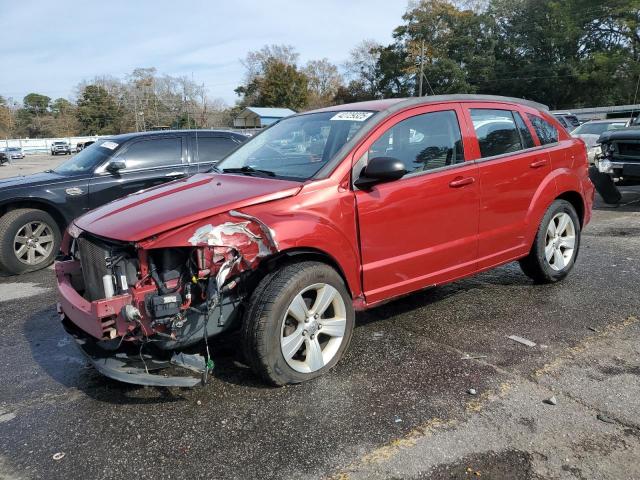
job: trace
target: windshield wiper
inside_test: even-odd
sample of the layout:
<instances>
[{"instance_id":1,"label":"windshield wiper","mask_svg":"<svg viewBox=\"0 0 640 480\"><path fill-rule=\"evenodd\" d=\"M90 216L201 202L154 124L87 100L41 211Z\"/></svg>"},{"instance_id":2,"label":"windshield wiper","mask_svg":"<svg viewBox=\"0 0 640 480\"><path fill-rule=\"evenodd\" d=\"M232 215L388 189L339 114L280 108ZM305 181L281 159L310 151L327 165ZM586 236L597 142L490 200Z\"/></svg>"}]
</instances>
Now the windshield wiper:
<instances>
[{"instance_id":1,"label":"windshield wiper","mask_svg":"<svg viewBox=\"0 0 640 480\"><path fill-rule=\"evenodd\" d=\"M215 165L214 164L211 168L206 171L207 173L211 172L220 173L224 173Z\"/></svg>"},{"instance_id":2,"label":"windshield wiper","mask_svg":"<svg viewBox=\"0 0 640 480\"><path fill-rule=\"evenodd\" d=\"M244 166L239 168L224 168L221 170L225 173L240 173L249 175L256 174L260 176L271 177L275 177L275 173L271 171L266 170L256 169L250 166Z\"/></svg>"}]
</instances>

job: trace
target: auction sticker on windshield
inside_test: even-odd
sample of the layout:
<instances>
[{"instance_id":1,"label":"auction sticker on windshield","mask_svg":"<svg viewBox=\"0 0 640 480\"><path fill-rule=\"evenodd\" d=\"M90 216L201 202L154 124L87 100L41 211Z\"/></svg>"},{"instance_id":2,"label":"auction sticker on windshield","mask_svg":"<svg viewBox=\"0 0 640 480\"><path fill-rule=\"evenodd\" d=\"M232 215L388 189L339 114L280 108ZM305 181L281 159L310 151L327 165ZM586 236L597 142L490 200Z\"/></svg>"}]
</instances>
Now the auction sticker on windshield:
<instances>
[{"instance_id":1,"label":"auction sticker on windshield","mask_svg":"<svg viewBox=\"0 0 640 480\"><path fill-rule=\"evenodd\" d=\"M343 111L345 112L340 112L333 116L330 120L335 121L357 121L361 122L366 120L373 115L374 112L360 111Z\"/></svg>"},{"instance_id":2,"label":"auction sticker on windshield","mask_svg":"<svg viewBox=\"0 0 640 480\"><path fill-rule=\"evenodd\" d=\"M114 142L110 141L105 141L100 144L101 147L107 148L111 150L113 150L118 147L118 144Z\"/></svg>"}]
</instances>

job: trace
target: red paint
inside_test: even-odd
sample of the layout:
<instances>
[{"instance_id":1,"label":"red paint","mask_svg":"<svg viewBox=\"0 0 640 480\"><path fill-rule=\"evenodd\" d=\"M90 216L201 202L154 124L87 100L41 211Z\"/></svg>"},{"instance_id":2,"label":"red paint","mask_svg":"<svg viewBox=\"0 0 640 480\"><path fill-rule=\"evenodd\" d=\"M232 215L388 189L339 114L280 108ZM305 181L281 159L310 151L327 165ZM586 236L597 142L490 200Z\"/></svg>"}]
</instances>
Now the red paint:
<instances>
[{"instance_id":1,"label":"red paint","mask_svg":"<svg viewBox=\"0 0 640 480\"><path fill-rule=\"evenodd\" d=\"M344 276L358 310L431 285L449 282L527 255L542 216L553 200L564 194L576 194L582 203L584 225L590 220L594 189L588 178L586 152L582 144L568 136L552 116L529 107L509 102L444 101L408 106L389 116L372 119L377 125L337 166L328 178L301 183L237 175L202 174L111 203L87 214L76 221L76 226L102 237L135 242L141 250L140 260L146 269L144 250L174 246L190 246L188 241L199 227L241 220L227 214L231 208L260 219L273 231L280 251L300 249L322 252L331 258ZM369 190L353 190L350 180L352 166L382 133L401 120L421 113L454 109L460 123L466 161L457 167L413 176L375 186ZM469 113L471 107L515 110L520 112L536 143L534 148L480 161L480 151ZM85 301L81 302L70 293L63 267L57 266L63 310L70 316L77 315L83 324L90 321L84 318L98 307ZM527 117L527 112L539 115L558 127L559 143L541 146ZM380 110L397 106L398 100L384 100L353 106L330 107L334 110ZM118 334L126 326L118 316ZM134 304L142 297L136 293ZM87 332L97 331L94 324ZM140 288L154 288L147 283Z\"/></svg>"}]
</instances>

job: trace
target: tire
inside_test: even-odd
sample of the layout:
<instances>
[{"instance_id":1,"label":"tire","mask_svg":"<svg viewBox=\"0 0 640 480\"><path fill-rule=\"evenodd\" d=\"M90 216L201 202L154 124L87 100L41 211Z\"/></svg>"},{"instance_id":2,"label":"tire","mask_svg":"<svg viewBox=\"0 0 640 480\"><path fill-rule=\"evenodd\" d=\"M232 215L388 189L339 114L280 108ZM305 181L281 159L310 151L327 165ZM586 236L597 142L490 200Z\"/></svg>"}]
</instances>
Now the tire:
<instances>
[{"instance_id":1,"label":"tire","mask_svg":"<svg viewBox=\"0 0 640 480\"><path fill-rule=\"evenodd\" d=\"M622 196L611 176L600 172L597 168L593 166L589 168L589 176L597 191L606 204L616 204L620 203Z\"/></svg>"},{"instance_id":2,"label":"tire","mask_svg":"<svg viewBox=\"0 0 640 480\"><path fill-rule=\"evenodd\" d=\"M61 233L54 219L46 212L35 209L17 209L8 212L0 218L0 268L11 274L20 274L45 268L52 263L58 251L61 240ZM19 239L24 240L30 230L33 238L38 241L16 242L18 233L22 233ZM19 245L25 245L27 249L22 260L18 255L22 247ZM38 233L40 225L44 225L42 231Z\"/></svg>"},{"instance_id":3,"label":"tire","mask_svg":"<svg viewBox=\"0 0 640 480\"><path fill-rule=\"evenodd\" d=\"M242 341L245 358L255 373L270 384L278 386L303 382L319 376L331 369L341 358L349 345L355 321L355 314L350 296L341 277L334 269L323 263L306 261L286 265L262 279L252 294L244 315L242 329ZM323 310L315 301L330 297L334 300ZM313 315L315 306L322 313L318 316ZM303 299L303 304L293 301ZM285 356L285 350L292 352ZM296 350L297 341L301 342Z\"/></svg>"},{"instance_id":4,"label":"tire","mask_svg":"<svg viewBox=\"0 0 640 480\"><path fill-rule=\"evenodd\" d=\"M564 200L555 200L548 209L542 219L529 254L519 261L522 271L537 283L553 283L564 279L574 266L579 250L581 233L580 222L574 207L568 202ZM561 219L565 220L567 216L571 221L564 230L560 232L558 237L551 237L550 230L557 231ZM553 229L549 223L554 222ZM551 259L547 256L551 251Z\"/></svg>"}]
</instances>

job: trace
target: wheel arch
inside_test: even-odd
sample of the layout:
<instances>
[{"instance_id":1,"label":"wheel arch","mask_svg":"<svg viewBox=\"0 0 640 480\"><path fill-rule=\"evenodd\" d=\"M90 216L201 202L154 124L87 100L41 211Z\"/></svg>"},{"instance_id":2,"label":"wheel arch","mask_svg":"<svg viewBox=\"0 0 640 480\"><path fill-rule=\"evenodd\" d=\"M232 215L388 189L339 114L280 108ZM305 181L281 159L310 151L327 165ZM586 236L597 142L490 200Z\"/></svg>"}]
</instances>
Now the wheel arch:
<instances>
[{"instance_id":1,"label":"wheel arch","mask_svg":"<svg viewBox=\"0 0 640 480\"><path fill-rule=\"evenodd\" d=\"M582 195L578 192L574 190L569 190L571 191L566 191L557 196L555 200L564 200L568 202L573 206L577 213L579 218L581 228L584 224L585 204Z\"/></svg>"},{"instance_id":2,"label":"wheel arch","mask_svg":"<svg viewBox=\"0 0 640 480\"><path fill-rule=\"evenodd\" d=\"M341 277L350 296L353 298L353 289L348 280L343 269L337 260L330 254L320 249L309 247L297 247L283 250L266 260L264 262L269 269L279 268L285 264L293 262L300 262L309 260L327 264L333 268Z\"/></svg>"},{"instance_id":3,"label":"wheel arch","mask_svg":"<svg viewBox=\"0 0 640 480\"><path fill-rule=\"evenodd\" d=\"M67 221L62 213L53 205L45 201L26 199L19 199L0 205L0 217L6 214L7 212L19 209L34 209L41 210L49 214L54 219L60 230L61 236L64 232L67 225Z\"/></svg>"}]
</instances>

